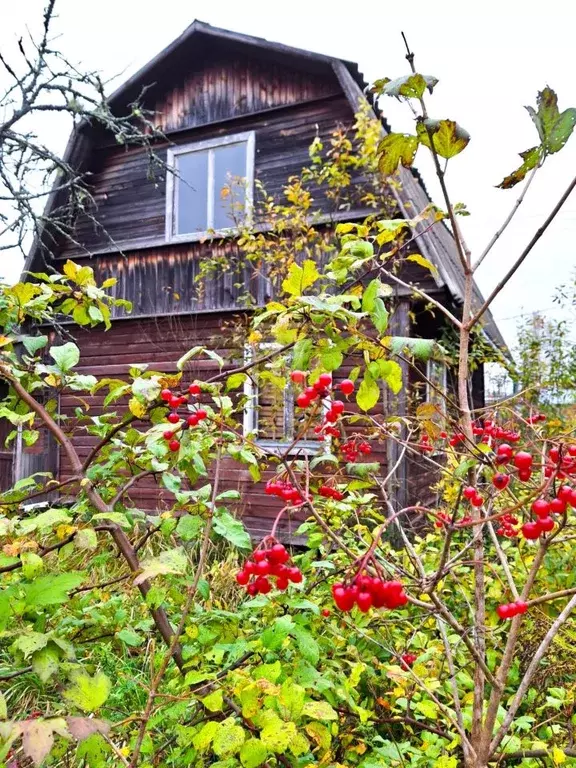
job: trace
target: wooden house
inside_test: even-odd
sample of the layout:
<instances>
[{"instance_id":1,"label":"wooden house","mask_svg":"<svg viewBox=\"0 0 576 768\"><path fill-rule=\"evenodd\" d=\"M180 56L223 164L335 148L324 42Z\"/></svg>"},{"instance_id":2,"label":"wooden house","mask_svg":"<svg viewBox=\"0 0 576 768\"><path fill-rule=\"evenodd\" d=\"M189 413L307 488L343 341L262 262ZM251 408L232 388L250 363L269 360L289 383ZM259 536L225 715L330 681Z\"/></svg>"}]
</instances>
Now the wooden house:
<instances>
[{"instance_id":1,"label":"wooden house","mask_svg":"<svg viewBox=\"0 0 576 768\"><path fill-rule=\"evenodd\" d=\"M150 179L147 154L141 147L122 148L101 130L84 124L71 137L66 156L70 163L86 174L96 203L91 217L79 216L73 238L48 255L41 242L36 243L24 268L39 271L47 258L57 269L69 258L92 266L99 280L117 277L116 296L132 301L132 314L117 311L111 331L70 329L81 350L81 370L103 377L121 377L133 363L147 363L155 370L174 371L177 359L195 344L214 343L226 353L228 323L243 311L237 274L215 274L201 294L194 289L200 263L207 253L231 260L239 249L217 191L230 173L246 179L245 203L249 206L255 179L260 181L270 195L279 195L289 176L299 173L309 161L309 147L316 134L326 139L337 125L351 126L367 87L355 63L216 28L196 20L183 34L132 77L111 97L112 108L123 110L145 90L144 102L168 140L157 145L157 154L179 173ZM438 268L435 275L423 270L415 277L437 300L457 309L462 299L463 282L452 236L442 222L418 236L417 249ZM395 291L394 333L402 336L438 334L438 329L429 318L424 323L411 293ZM401 187L394 192L399 215L412 216L431 202L417 172L401 171ZM66 475L66 460L48 443L18 452L17 471L20 476L47 467ZM252 531L267 531L275 509L260 485L244 496L240 512ZM428 479L416 460L404 459L399 474L398 503L423 496ZM335 212L327 204L322 213L327 229L340 220L362 219L367 213L361 208ZM163 504L155 486L134 487L131 500L148 508ZM244 275L257 305L270 300L261 274ZM236 466L226 478L230 488L247 486L248 474ZM491 343L500 347L505 344L489 315L484 330ZM473 375L475 402L483 403L482 370ZM68 413L75 404L73 393L61 397L61 410ZM446 387L446 371L437 367L428 373ZM89 451L92 438L82 436L77 442L83 455ZM87 399L95 414L102 406L102 394ZM282 442L283 435L259 435L265 443ZM389 453L377 456L384 470L391 457ZM405 408L405 398L394 407Z\"/></svg>"}]
</instances>

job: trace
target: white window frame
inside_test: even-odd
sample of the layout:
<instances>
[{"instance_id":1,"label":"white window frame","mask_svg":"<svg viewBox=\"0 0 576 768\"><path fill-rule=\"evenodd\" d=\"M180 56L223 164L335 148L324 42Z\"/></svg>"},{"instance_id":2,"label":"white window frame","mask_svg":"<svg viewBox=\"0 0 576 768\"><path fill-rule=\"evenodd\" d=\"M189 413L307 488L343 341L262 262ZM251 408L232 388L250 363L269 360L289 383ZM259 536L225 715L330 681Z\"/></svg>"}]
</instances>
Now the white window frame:
<instances>
[{"instance_id":1,"label":"white window frame","mask_svg":"<svg viewBox=\"0 0 576 768\"><path fill-rule=\"evenodd\" d=\"M258 438L258 389L249 373L245 378L243 391L247 400L243 415L243 433L245 438L250 434L256 435L255 441L258 446L270 453L280 454L292 443L293 437L283 440L262 439ZM315 455L321 451L328 452L330 444L330 438L326 437L324 441L314 440L300 440L294 448L292 452L307 455ZM288 434L294 422L294 388L289 380L284 393L284 433ZM280 344L263 342L255 346L246 343L244 350L244 363L248 364L253 361L256 350L264 352L282 348ZM329 409L328 401L323 400L323 413Z\"/></svg>"},{"instance_id":2,"label":"white window frame","mask_svg":"<svg viewBox=\"0 0 576 768\"><path fill-rule=\"evenodd\" d=\"M439 397L437 390L432 387L430 381L436 383L436 378L432 372L432 366L442 366L442 373L440 385L443 394L440 412L443 418L447 418L446 397L448 390L448 368L445 362L437 358L429 358L426 362L426 381L425 402L432 402L436 403Z\"/></svg>"},{"instance_id":3,"label":"white window frame","mask_svg":"<svg viewBox=\"0 0 576 768\"><path fill-rule=\"evenodd\" d=\"M214 152L208 152L208 167L207 186L208 190L207 211L207 229L201 232L179 233L175 231L178 218L178 207L179 177L177 169L177 161L180 156L199 151L212 150L234 144L246 144L245 204L246 223L250 225L253 203L254 170L255 154L255 131L250 131L181 145L169 148L167 154L167 164L170 169L167 173L166 186L166 207L165 238L167 242L187 242L214 237L230 236L238 231L236 227L225 228L217 231L213 229L215 196L214 191Z\"/></svg>"}]
</instances>

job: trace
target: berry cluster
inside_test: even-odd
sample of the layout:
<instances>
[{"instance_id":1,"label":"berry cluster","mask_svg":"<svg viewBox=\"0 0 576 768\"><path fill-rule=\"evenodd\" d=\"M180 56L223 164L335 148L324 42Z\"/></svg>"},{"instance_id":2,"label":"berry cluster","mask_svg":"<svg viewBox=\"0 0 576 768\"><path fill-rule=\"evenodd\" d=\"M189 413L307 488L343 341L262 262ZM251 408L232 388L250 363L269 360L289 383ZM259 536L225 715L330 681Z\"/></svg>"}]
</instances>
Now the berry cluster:
<instances>
[{"instance_id":1,"label":"berry cluster","mask_svg":"<svg viewBox=\"0 0 576 768\"><path fill-rule=\"evenodd\" d=\"M328 396L332 383L332 376L328 373L321 373L314 385L305 387L304 391L297 396L296 401L297 405L301 408L307 408L311 406L315 400L320 401ZM304 371L293 371L291 375L292 382L304 384L307 376Z\"/></svg>"},{"instance_id":2,"label":"berry cluster","mask_svg":"<svg viewBox=\"0 0 576 768\"><path fill-rule=\"evenodd\" d=\"M290 556L286 548L273 537L269 536L264 539L253 552L251 556L236 574L236 580L239 585L246 587L247 593L251 596L269 593L273 587L271 577L275 578L275 587L281 591L286 590L290 582L295 583L302 582L303 577L299 567L290 564Z\"/></svg>"},{"instance_id":3,"label":"berry cluster","mask_svg":"<svg viewBox=\"0 0 576 768\"><path fill-rule=\"evenodd\" d=\"M280 498L287 503L296 506L301 505L305 500L299 491L288 480L276 479L274 480L270 480L266 483L265 492L268 495L274 495Z\"/></svg>"},{"instance_id":4,"label":"berry cluster","mask_svg":"<svg viewBox=\"0 0 576 768\"><path fill-rule=\"evenodd\" d=\"M528 604L520 599L512 603L500 605L497 607L496 611L500 619L510 619L519 614L525 614L528 608Z\"/></svg>"},{"instance_id":5,"label":"berry cluster","mask_svg":"<svg viewBox=\"0 0 576 768\"><path fill-rule=\"evenodd\" d=\"M401 655L401 661L400 665L403 669L407 669L414 664L418 657L416 654L410 653L405 653Z\"/></svg>"},{"instance_id":6,"label":"berry cluster","mask_svg":"<svg viewBox=\"0 0 576 768\"><path fill-rule=\"evenodd\" d=\"M470 501L470 504L475 507L481 507L484 502L484 498L482 496L474 486L468 486L464 488L463 493L464 498Z\"/></svg>"},{"instance_id":7,"label":"berry cluster","mask_svg":"<svg viewBox=\"0 0 576 768\"><path fill-rule=\"evenodd\" d=\"M175 427L178 425L178 429L168 429L163 434L164 439L168 441L169 450L176 453L180 448L180 442L176 436L176 431L182 431L196 426L208 417L207 411L203 408L196 406L194 410L181 417L178 412L180 407L189 405L189 396L184 394L176 394L167 388L161 391L160 397L171 409L167 417L167 421ZM197 383L191 383L188 389L190 395L197 396L201 393L201 386Z\"/></svg>"},{"instance_id":8,"label":"berry cluster","mask_svg":"<svg viewBox=\"0 0 576 768\"><path fill-rule=\"evenodd\" d=\"M331 498L337 501L340 501L344 499L344 493L333 487L324 484L319 487L318 492L320 496L327 498Z\"/></svg>"},{"instance_id":9,"label":"berry cluster","mask_svg":"<svg viewBox=\"0 0 576 768\"><path fill-rule=\"evenodd\" d=\"M336 583L332 585L332 592L335 603L341 611L348 612L356 605L365 614L371 607L393 609L406 605L408 598L401 583L397 581L385 581L378 577L372 577L367 574L357 574L350 584Z\"/></svg>"},{"instance_id":10,"label":"berry cluster","mask_svg":"<svg viewBox=\"0 0 576 768\"><path fill-rule=\"evenodd\" d=\"M497 530L496 533L507 538L514 538L518 536L518 530L514 527L518 525L518 518L508 512L499 519L500 526Z\"/></svg>"},{"instance_id":11,"label":"berry cluster","mask_svg":"<svg viewBox=\"0 0 576 768\"><path fill-rule=\"evenodd\" d=\"M364 440L360 440L353 438L351 438L341 445L340 448L341 452L348 463L354 463L358 458L360 454L369 455L372 450L370 444Z\"/></svg>"},{"instance_id":12,"label":"berry cluster","mask_svg":"<svg viewBox=\"0 0 576 768\"><path fill-rule=\"evenodd\" d=\"M568 446L554 446L549 450L546 463L544 467L544 473L546 477L551 477L554 472L559 479L564 479L568 477L576 476L576 445Z\"/></svg>"},{"instance_id":13,"label":"berry cluster","mask_svg":"<svg viewBox=\"0 0 576 768\"><path fill-rule=\"evenodd\" d=\"M435 523L435 527L440 528L446 527L452 523L452 519L450 515L442 511L437 513ZM472 522L472 517L468 515L464 515L460 520L456 521L456 526L461 526L466 525Z\"/></svg>"},{"instance_id":14,"label":"berry cluster","mask_svg":"<svg viewBox=\"0 0 576 768\"><path fill-rule=\"evenodd\" d=\"M420 438L420 442L418 446L419 450L424 453L434 451L434 446L431 444L429 435L427 433L423 433Z\"/></svg>"}]
</instances>

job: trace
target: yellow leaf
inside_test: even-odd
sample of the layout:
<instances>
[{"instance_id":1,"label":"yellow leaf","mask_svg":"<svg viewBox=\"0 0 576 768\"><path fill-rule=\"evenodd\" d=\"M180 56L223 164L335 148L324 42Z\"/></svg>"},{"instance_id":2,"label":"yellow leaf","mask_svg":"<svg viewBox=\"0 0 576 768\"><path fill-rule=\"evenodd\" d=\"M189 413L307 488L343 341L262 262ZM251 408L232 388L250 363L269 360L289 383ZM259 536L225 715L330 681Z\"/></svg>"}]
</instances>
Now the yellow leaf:
<instances>
[{"instance_id":1,"label":"yellow leaf","mask_svg":"<svg viewBox=\"0 0 576 768\"><path fill-rule=\"evenodd\" d=\"M61 381L60 377L57 376L53 374L49 374L45 379L45 383L49 386L53 387L57 387L60 385Z\"/></svg>"},{"instance_id":2,"label":"yellow leaf","mask_svg":"<svg viewBox=\"0 0 576 768\"><path fill-rule=\"evenodd\" d=\"M79 269L78 265L71 261L72 260L67 260L63 267L63 271L65 275L71 279L75 279L78 273Z\"/></svg>"},{"instance_id":3,"label":"yellow leaf","mask_svg":"<svg viewBox=\"0 0 576 768\"><path fill-rule=\"evenodd\" d=\"M75 526L67 525L63 524L58 526L56 530L56 534L58 539L62 540L69 536L77 530Z\"/></svg>"},{"instance_id":4,"label":"yellow leaf","mask_svg":"<svg viewBox=\"0 0 576 768\"><path fill-rule=\"evenodd\" d=\"M248 339L248 343L251 344L255 344L259 343L262 339L262 334L258 331L253 331L249 334Z\"/></svg>"},{"instance_id":5,"label":"yellow leaf","mask_svg":"<svg viewBox=\"0 0 576 768\"><path fill-rule=\"evenodd\" d=\"M141 418L145 416L147 411L146 407L142 404L134 397L129 400L129 409L132 414L138 418Z\"/></svg>"},{"instance_id":6,"label":"yellow leaf","mask_svg":"<svg viewBox=\"0 0 576 768\"><path fill-rule=\"evenodd\" d=\"M555 746L554 746L552 750L552 757L555 765L560 765L566 762L566 756L563 750Z\"/></svg>"},{"instance_id":7,"label":"yellow leaf","mask_svg":"<svg viewBox=\"0 0 576 768\"><path fill-rule=\"evenodd\" d=\"M408 261L414 262L428 270L436 277L438 276L438 271L436 267L430 260L419 254L412 254L407 257Z\"/></svg>"}]
</instances>

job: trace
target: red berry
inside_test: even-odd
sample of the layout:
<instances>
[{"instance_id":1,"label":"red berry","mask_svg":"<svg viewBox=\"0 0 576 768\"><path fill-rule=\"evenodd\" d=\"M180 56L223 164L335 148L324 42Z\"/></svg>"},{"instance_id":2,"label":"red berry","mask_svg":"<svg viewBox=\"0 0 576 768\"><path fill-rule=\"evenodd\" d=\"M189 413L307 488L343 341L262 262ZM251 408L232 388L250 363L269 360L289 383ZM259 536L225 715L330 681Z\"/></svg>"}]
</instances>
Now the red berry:
<instances>
[{"instance_id":1,"label":"red berry","mask_svg":"<svg viewBox=\"0 0 576 768\"><path fill-rule=\"evenodd\" d=\"M552 462L557 463L559 460L560 456L560 452L558 448L556 447L552 447L549 452L548 456Z\"/></svg>"},{"instance_id":2,"label":"red berry","mask_svg":"<svg viewBox=\"0 0 576 768\"><path fill-rule=\"evenodd\" d=\"M292 382L301 384L305 382L306 378L306 376L305 372L299 370L295 370L291 372L290 377L292 381Z\"/></svg>"},{"instance_id":3,"label":"red berry","mask_svg":"<svg viewBox=\"0 0 576 768\"><path fill-rule=\"evenodd\" d=\"M285 563L289 559L289 555L285 548L282 544L275 544L269 552L268 557L272 561L280 564Z\"/></svg>"},{"instance_id":4,"label":"red berry","mask_svg":"<svg viewBox=\"0 0 576 768\"><path fill-rule=\"evenodd\" d=\"M344 379L346 380L341 381L338 387L343 394L347 396L351 395L354 391L355 385L353 381L349 379Z\"/></svg>"},{"instance_id":5,"label":"red berry","mask_svg":"<svg viewBox=\"0 0 576 768\"><path fill-rule=\"evenodd\" d=\"M264 576L259 576L255 582L258 592L263 594L267 594L272 588L272 586L268 579Z\"/></svg>"},{"instance_id":6,"label":"red berry","mask_svg":"<svg viewBox=\"0 0 576 768\"><path fill-rule=\"evenodd\" d=\"M368 592L362 591L358 593L356 600L358 607L361 611L365 613L371 608L372 604L372 595Z\"/></svg>"},{"instance_id":7,"label":"red berry","mask_svg":"<svg viewBox=\"0 0 576 768\"><path fill-rule=\"evenodd\" d=\"M342 611L346 612L351 610L355 601L355 593L342 585L334 585L332 589L334 600L338 608Z\"/></svg>"},{"instance_id":8,"label":"red berry","mask_svg":"<svg viewBox=\"0 0 576 768\"><path fill-rule=\"evenodd\" d=\"M267 554L265 550L261 549L254 551L252 555L253 558L256 563L262 562L262 561L267 559Z\"/></svg>"},{"instance_id":9,"label":"red berry","mask_svg":"<svg viewBox=\"0 0 576 768\"><path fill-rule=\"evenodd\" d=\"M554 513L565 513L567 506L567 502L559 498L554 498L550 503L550 511Z\"/></svg>"},{"instance_id":10,"label":"red berry","mask_svg":"<svg viewBox=\"0 0 576 768\"><path fill-rule=\"evenodd\" d=\"M301 583L303 579L302 574L298 567L289 567L287 574L289 580L294 583Z\"/></svg>"},{"instance_id":11,"label":"red berry","mask_svg":"<svg viewBox=\"0 0 576 768\"><path fill-rule=\"evenodd\" d=\"M170 423L174 424L179 423L180 419L177 413L173 412L172 412L168 414L167 419Z\"/></svg>"},{"instance_id":12,"label":"red berry","mask_svg":"<svg viewBox=\"0 0 576 768\"><path fill-rule=\"evenodd\" d=\"M243 586L247 585L250 579L250 574L248 574L245 570L241 570L237 572L236 576L236 580L239 585L243 585Z\"/></svg>"},{"instance_id":13,"label":"red berry","mask_svg":"<svg viewBox=\"0 0 576 768\"><path fill-rule=\"evenodd\" d=\"M256 573L260 576L266 576L270 574L271 570L271 566L268 560L264 559L256 564Z\"/></svg>"},{"instance_id":14,"label":"red berry","mask_svg":"<svg viewBox=\"0 0 576 768\"><path fill-rule=\"evenodd\" d=\"M493 476L492 481L493 485L499 490L504 490L508 485L510 480L510 476L502 473L498 473Z\"/></svg>"},{"instance_id":15,"label":"red berry","mask_svg":"<svg viewBox=\"0 0 576 768\"><path fill-rule=\"evenodd\" d=\"M296 404L301 408L306 408L310 406L311 401L307 394L305 393L300 393L296 399Z\"/></svg>"},{"instance_id":16,"label":"red berry","mask_svg":"<svg viewBox=\"0 0 576 768\"><path fill-rule=\"evenodd\" d=\"M281 591L283 591L287 589L289 584L289 579L285 576L281 576L276 579L276 588Z\"/></svg>"},{"instance_id":17,"label":"red berry","mask_svg":"<svg viewBox=\"0 0 576 768\"><path fill-rule=\"evenodd\" d=\"M331 615L331 611L327 608L322 610L322 616L327 617L328 617Z\"/></svg>"},{"instance_id":18,"label":"red berry","mask_svg":"<svg viewBox=\"0 0 576 768\"><path fill-rule=\"evenodd\" d=\"M204 409L200 408L196 410L195 415L196 415L198 420L201 421L206 419L208 415L207 411Z\"/></svg>"},{"instance_id":19,"label":"red berry","mask_svg":"<svg viewBox=\"0 0 576 768\"><path fill-rule=\"evenodd\" d=\"M521 451L514 456L514 465L519 469L528 469L532 466L533 458L531 454L527 452Z\"/></svg>"},{"instance_id":20,"label":"red berry","mask_svg":"<svg viewBox=\"0 0 576 768\"><path fill-rule=\"evenodd\" d=\"M526 539L531 540L538 539L541 533L541 529L540 525L536 522L527 522L521 527L522 534Z\"/></svg>"},{"instance_id":21,"label":"red berry","mask_svg":"<svg viewBox=\"0 0 576 768\"><path fill-rule=\"evenodd\" d=\"M252 561L247 561L245 562L243 570L247 573L251 575L255 574L256 572L256 565L257 564Z\"/></svg>"},{"instance_id":22,"label":"red berry","mask_svg":"<svg viewBox=\"0 0 576 768\"><path fill-rule=\"evenodd\" d=\"M521 481L526 482L530 481L531 475L531 470L529 469L520 469L518 472L518 477Z\"/></svg>"},{"instance_id":23,"label":"red berry","mask_svg":"<svg viewBox=\"0 0 576 768\"><path fill-rule=\"evenodd\" d=\"M332 382L332 375L329 373L321 373L318 379L314 386L318 389L325 389L331 386Z\"/></svg>"},{"instance_id":24,"label":"red berry","mask_svg":"<svg viewBox=\"0 0 576 768\"><path fill-rule=\"evenodd\" d=\"M187 424L191 427L197 426L198 422L198 417L195 413L188 416L187 420Z\"/></svg>"},{"instance_id":25,"label":"red berry","mask_svg":"<svg viewBox=\"0 0 576 768\"><path fill-rule=\"evenodd\" d=\"M497 449L497 455L502 456L506 456L511 457L513 452L513 447L508 444L504 443L500 445L499 445Z\"/></svg>"},{"instance_id":26,"label":"red berry","mask_svg":"<svg viewBox=\"0 0 576 768\"><path fill-rule=\"evenodd\" d=\"M174 409L178 408L180 404L180 398L175 396L172 396L168 402L169 406Z\"/></svg>"},{"instance_id":27,"label":"red berry","mask_svg":"<svg viewBox=\"0 0 576 768\"><path fill-rule=\"evenodd\" d=\"M180 447L180 443L179 441L174 439L169 442L168 446L170 451L175 452L179 451Z\"/></svg>"},{"instance_id":28,"label":"red berry","mask_svg":"<svg viewBox=\"0 0 576 768\"><path fill-rule=\"evenodd\" d=\"M532 505L532 512L539 517L548 517L549 511L550 513L551 506L546 500L542 499L537 499Z\"/></svg>"},{"instance_id":29,"label":"red berry","mask_svg":"<svg viewBox=\"0 0 576 768\"><path fill-rule=\"evenodd\" d=\"M576 445L570 445L567 450L569 455L573 457L576 457Z\"/></svg>"},{"instance_id":30,"label":"red berry","mask_svg":"<svg viewBox=\"0 0 576 768\"><path fill-rule=\"evenodd\" d=\"M338 400L334 400L332 403L331 408L330 410L334 413L338 415L339 415L344 412L345 407L345 403L342 401Z\"/></svg>"},{"instance_id":31,"label":"red berry","mask_svg":"<svg viewBox=\"0 0 576 768\"><path fill-rule=\"evenodd\" d=\"M172 397L172 393L170 389L163 389L160 394L161 399L166 402L170 401L171 397Z\"/></svg>"},{"instance_id":32,"label":"red berry","mask_svg":"<svg viewBox=\"0 0 576 768\"><path fill-rule=\"evenodd\" d=\"M525 614L527 611L529 606L526 602L521 600L517 600L515 604L516 606L516 612L519 614Z\"/></svg>"},{"instance_id":33,"label":"red berry","mask_svg":"<svg viewBox=\"0 0 576 768\"><path fill-rule=\"evenodd\" d=\"M484 502L484 501L483 497L479 494L475 494L475 495L470 501L471 505L475 507L481 507Z\"/></svg>"},{"instance_id":34,"label":"red berry","mask_svg":"<svg viewBox=\"0 0 576 768\"><path fill-rule=\"evenodd\" d=\"M555 524L553 519L549 517L542 517L544 518L539 518L538 523L539 526L542 532L549 532L553 530Z\"/></svg>"},{"instance_id":35,"label":"red berry","mask_svg":"<svg viewBox=\"0 0 576 768\"><path fill-rule=\"evenodd\" d=\"M473 499L476 495L477 493L476 488L472 486L469 486L463 489L463 497L469 500Z\"/></svg>"},{"instance_id":36,"label":"red berry","mask_svg":"<svg viewBox=\"0 0 576 768\"><path fill-rule=\"evenodd\" d=\"M572 493L572 489L569 485L565 485L560 487L558 491L557 496L560 500L567 502L565 503L570 503Z\"/></svg>"},{"instance_id":37,"label":"red berry","mask_svg":"<svg viewBox=\"0 0 576 768\"><path fill-rule=\"evenodd\" d=\"M496 610L498 615L501 619L505 619L512 618L514 614L514 608L512 604L504 604L498 606Z\"/></svg>"},{"instance_id":38,"label":"red berry","mask_svg":"<svg viewBox=\"0 0 576 768\"><path fill-rule=\"evenodd\" d=\"M174 433L172 431L168 430L166 431L164 431L163 435L164 439L169 440L174 436Z\"/></svg>"},{"instance_id":39,"label":"red berry","mask_svg":"<svg viewBox=\"0 0 576 768\"><path fill-rule=\"evenodd\" d=\"M194 382L190 384L188 388L188 392L192 395L198 395L201 393L201 389L200 385L196 382Z\"/></svg>"}]
</instances>

